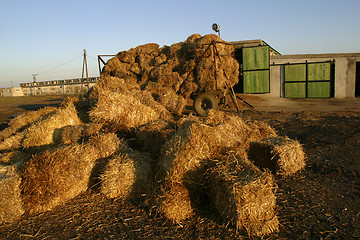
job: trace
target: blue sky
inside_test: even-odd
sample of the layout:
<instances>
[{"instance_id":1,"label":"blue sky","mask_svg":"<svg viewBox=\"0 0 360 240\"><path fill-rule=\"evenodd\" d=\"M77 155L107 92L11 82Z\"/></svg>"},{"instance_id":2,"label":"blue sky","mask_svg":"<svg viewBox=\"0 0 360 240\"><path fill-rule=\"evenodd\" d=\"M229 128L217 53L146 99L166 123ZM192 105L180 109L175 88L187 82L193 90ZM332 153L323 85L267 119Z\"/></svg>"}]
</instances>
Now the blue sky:
<instances>
[{"instance_id":1,"label":"blue sky","mask_svg":"<svg viewBox=\"0 0 360 240\"><path fill-rule=\"evenodd\" d=\"M183 41L191 34L196 33L203 35L213 33L210 26L215 22L221 26L221 38L227 41L234 41L256 39L263 39L282 54L331 53L360 52L360 0L275 0L271 1L259 0L255 1L229 0L132 0L128 1L104 0L0 0L0 87L18 86L22 82L32 82L32 74L38 74L37 81L74 78L81 77L83 49L87 49L89 76L98 76L97 55L112 54L146 43L155 42L161 46Z\"/></svg>"}]
</instances>

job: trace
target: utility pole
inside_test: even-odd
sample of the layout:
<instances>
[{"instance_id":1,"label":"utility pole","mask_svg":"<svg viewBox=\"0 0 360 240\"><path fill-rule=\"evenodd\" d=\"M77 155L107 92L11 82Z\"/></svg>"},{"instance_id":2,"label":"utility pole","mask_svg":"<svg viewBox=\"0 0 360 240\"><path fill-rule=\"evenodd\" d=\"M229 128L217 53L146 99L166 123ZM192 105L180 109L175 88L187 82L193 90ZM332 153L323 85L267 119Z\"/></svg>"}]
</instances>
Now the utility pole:
<instances>
[{"instance_id":1,"label":"utility pole","mask_svg":"<svg viewBox=\"0 0 360 240\"><path fill-rule=\"evenodd\" d=\"M82 91L82 87L84 80L84 67L86 71L87 85L87 89L89 92L89 81L88 72L87 61L86 54L86 50L84 49L83 67L82 70L82 80L81 89Z\"/></svg>"}]
</instances>

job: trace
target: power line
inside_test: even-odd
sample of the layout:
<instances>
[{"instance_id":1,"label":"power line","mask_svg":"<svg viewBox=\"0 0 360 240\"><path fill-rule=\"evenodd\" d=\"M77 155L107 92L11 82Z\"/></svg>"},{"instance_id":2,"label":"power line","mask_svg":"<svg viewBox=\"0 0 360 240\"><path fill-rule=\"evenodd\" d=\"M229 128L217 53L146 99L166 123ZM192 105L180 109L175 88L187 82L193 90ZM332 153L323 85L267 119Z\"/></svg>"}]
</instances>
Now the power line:
<instances>
[{"instance_id":1,"label":"power line","mask_svg":"<svg viewBox=\"0 0 360 240\"><path fill-rule=\"evenodd\" d=\"M77 53L77 54L70 57L66 58L62 60L57 61L53 63L48 64L41 67L42 68L48 68L46 67L50 66L57 64L60 64L58 63L62 64L65 61L70 61L75 58L83 56L82 55L82 53ZM31 71L35 71L33 70L37 67L32 67L34 68L22 69L0 69L0 71L5 72L18 72Z\"/></svg>"},{"instance_id":2,"label":"power line","mask_svg":"<svg viewBox=\"0 0 360 240\"><path fill-rule=\"evenodd\" d=\"M56 69L60 67L76 60L81 57L83 56L78 56L66 62L56 66L57 67L54 67L48 70L44 71L40 73L39 74L39 75L42 74L49 72Z\"/></svg>"}]
</instances>

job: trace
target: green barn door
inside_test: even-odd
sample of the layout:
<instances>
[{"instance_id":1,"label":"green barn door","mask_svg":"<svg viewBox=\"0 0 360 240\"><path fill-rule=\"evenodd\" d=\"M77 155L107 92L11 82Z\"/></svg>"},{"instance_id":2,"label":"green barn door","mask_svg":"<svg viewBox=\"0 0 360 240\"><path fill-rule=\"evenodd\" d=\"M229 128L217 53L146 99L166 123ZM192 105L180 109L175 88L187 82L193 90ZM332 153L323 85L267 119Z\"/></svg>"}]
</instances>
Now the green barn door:
<instances>
[{"instance_id":1,"label":"green barn door","mask_svg":"<svg viewBox=\"0 0 360 240\"><path fill-rule=\"evenodd\" d=\"M306 65L304 64L295 64L293 65L285 65L285 85L284 89L285 91L285 98L306 98Z\"/></svg>"},{"instance_id":2,"label":"green barn door","mask_svg":"<svg viewBox=\"0 0 360 240\"><path fill-rule=\"evenodd\" d=\"M312 63L308 64L308 78L307 97L310 98L326 98L331 97L331 63L329 62L323 63Z\"/></svg>"},{"instance_id":3,"label":"green barn door","mask_svg":"<svg viewBox=\"0 0 360 240\"><path fill-rule=\"evenodd\" d=\"M269 64L270 60L269 55L269 46L259 46L257 47L247 47L242 49L242 59L243 65L242 69L243 77L243 85L244 93L270 93L270 68Z\"/></svg>"},{"instance_id":4,"label":"green barn door","mask_svg":"<svg viewBox=\"0 0 360 240\"><path fill-rule=\"evenodd\" d=\"M332 96L332 89L333 91L331 72L331 66L332 62L322 62L318 63L309 63L293 64L285 65L285 69L284 92L286 98L327 98Z\"/></svg>"}]
</instances>

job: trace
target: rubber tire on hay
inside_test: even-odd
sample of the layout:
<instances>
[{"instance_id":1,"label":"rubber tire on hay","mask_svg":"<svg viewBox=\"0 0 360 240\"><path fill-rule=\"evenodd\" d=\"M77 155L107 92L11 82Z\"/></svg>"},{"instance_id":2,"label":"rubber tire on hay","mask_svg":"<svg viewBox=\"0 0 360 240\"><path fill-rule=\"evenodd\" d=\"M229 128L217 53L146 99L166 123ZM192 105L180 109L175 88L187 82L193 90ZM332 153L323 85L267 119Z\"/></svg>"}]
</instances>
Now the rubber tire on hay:
<instances>
[{"instance_id":1,"label":"rubber tire on hay","mask_svg":"<svg viewBox=\"0 0 360 240\"><path fill-rule=\"evenodd\" d=\"M208 111L212 109L215 110L219 109L217 108L219 107L217 98L212 94L206 93L204 93L199 95L195 98L193 106L194 106L196 113L200 115L201 116L206 116L208 115Z\"/></svg>"}]
</instances>

